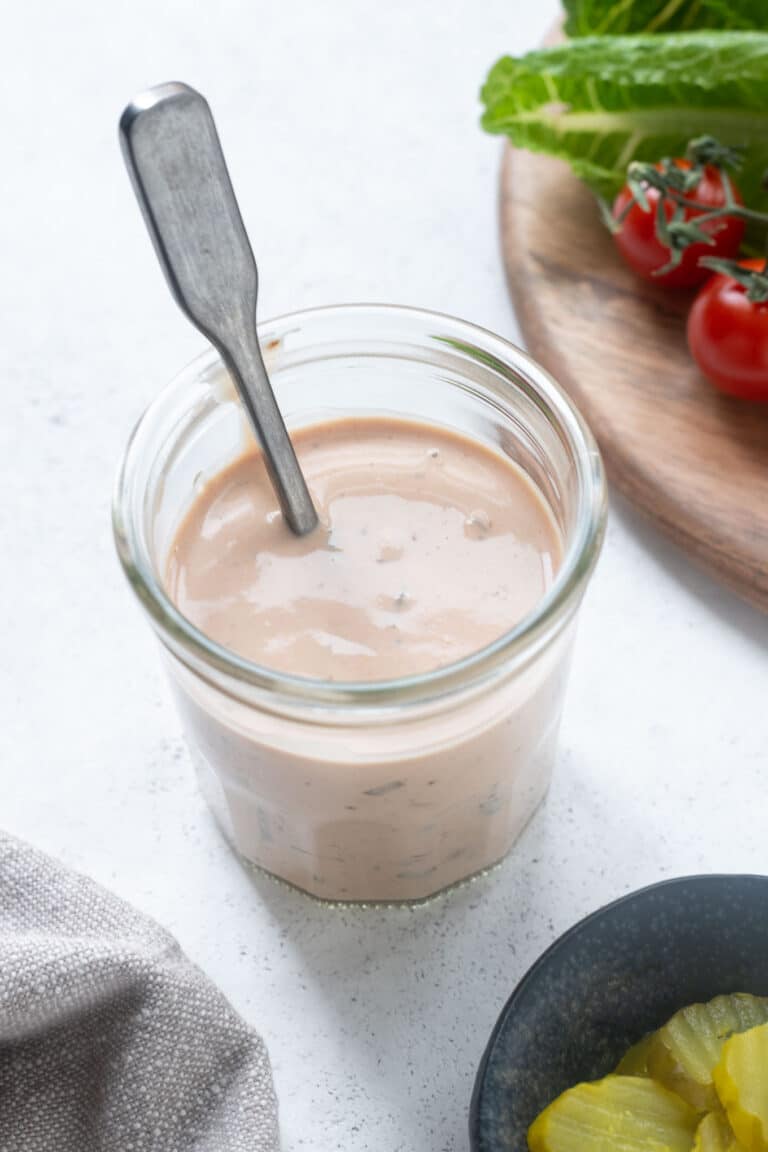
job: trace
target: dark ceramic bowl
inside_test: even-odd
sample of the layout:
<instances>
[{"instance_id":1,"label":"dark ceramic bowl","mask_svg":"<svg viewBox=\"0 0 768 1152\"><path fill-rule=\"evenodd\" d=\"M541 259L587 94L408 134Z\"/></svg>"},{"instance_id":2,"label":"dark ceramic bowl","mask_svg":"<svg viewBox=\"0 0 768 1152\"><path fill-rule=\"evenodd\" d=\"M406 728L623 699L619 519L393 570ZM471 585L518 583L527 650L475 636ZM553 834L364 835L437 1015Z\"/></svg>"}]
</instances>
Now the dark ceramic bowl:
<instances>
[{"instance_id":1,"label":"dark ceramic bowl","mask_svg":"<svg viewBox=\"0 0 768 1152\"><path fill-rule=\"evenodd\" d=\"M719 994L741 991L768 996L768 876L709 876L672 880L638 891L596 912L563 935L532 967L506 1004L483 1057L476 1080L470 1115L470 1141L473 1152L527 1152L526 1131L539 1112L564 1090L578 1082L599 1078L612 1070L625 1050L681 1007Z\"/></svg>"}]
</instances>

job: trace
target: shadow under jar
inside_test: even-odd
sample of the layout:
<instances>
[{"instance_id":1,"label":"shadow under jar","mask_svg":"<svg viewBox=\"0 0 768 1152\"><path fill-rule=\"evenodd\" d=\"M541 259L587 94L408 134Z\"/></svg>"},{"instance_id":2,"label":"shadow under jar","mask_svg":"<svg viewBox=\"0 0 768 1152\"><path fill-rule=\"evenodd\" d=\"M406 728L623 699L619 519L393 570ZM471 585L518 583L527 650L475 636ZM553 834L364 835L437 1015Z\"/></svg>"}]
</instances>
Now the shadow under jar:
<instances>
[{"instance_id":1,"label":"shadow under jar","mask_svg":"<svg viewBox=\"0 0 768 1152\"><path fill-rule=\"evenodd\" d=\"M535 608L494 642L456 663L397 680L346 683L307 679L254 664L211 640L180 613L165 590L164 571L174 535L201 486L243 453L250 440L241 409L218 356L207 352L182 372L144 414L129 443L117 484L113 514L117 547L127 575L162 643L202 788L227 836L244 859L323 900L396 902L423 899L494 864L506 854L538 805L550 781L577 610L600 548L605 518L605 486L599 454L587 427L551 377L519 349L486 331L443 315L385 306L342 306L297 313L259 326L272 384L290 429L348 416L394 416L453 430L507 457L523 470L549 507L562 537L562 560L553 582Z\"/></svg>"}]
</instances>

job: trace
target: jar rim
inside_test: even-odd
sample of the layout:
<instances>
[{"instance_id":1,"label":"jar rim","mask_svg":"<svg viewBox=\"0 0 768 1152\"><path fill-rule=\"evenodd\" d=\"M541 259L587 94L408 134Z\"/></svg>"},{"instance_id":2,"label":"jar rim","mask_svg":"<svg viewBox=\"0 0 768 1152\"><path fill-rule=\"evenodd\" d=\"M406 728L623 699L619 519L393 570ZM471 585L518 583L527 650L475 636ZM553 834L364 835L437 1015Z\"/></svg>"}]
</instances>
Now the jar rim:
<instances>
[{"instance_id":1,"label":"jar rim","mask_svg":"<svg viewBox=\"0 0 768 1152\"><path fill-rule=\"evenodd\" d=\"M592 434L575 405L545 369L513 343L480 326L435 311L388 304L342 304L307 309L279 316L258 325L263 347L309 323L343 324L344 319L383 324L390 320L418 325L422 340L436 340L474 350L497 369L507 369L509 387L522 387L567 444L577 473L577 501L575 524L551 587L525 616L490 644L457 661L425 672L394 679L346 682L321 680L278 671L251 661L212 640L181 613L167 593L143 542L133 483L147 432L160 420L163 407L193 372L199 378L222 362L215 349L208 348L192 360L147 407L130 436L115 482L112 509L113 530L118 554L126 576L165 646L199 675L234 686L243 682L275 699L322 708L360 706L370 708L428 702L481 683L528 660L562 629L577 607L600 551L606 516L606 488L602 461ZM431 331L437 323L443 329L438 337ZM382 332L374 332L370 339L381 339Z\"/></svg>"}]
</instances>

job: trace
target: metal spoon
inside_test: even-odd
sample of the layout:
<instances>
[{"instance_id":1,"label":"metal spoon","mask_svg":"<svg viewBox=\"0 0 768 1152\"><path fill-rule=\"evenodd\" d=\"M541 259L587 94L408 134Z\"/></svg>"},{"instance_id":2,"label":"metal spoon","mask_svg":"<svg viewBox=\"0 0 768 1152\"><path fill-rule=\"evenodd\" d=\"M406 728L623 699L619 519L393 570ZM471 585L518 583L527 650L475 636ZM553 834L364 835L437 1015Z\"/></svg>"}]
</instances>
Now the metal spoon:
<instances>
[{"instance_id":1,"label":"metal spoon","mask_svg":"<svg viewBox=\"0 0 768 1152\"><path fill-rule=\"evenodd\" d=\"M231 183L210 108L203 96L183 83L167 83L148 89L127 106L120 120L121 147L132 183L160 262L177 303L195 326L215 345L230 372L264 453L268 472L287 523L300 536L317 526L317 515L266 372L256 331L257 268Z\"/></svg>"}]
</instances>

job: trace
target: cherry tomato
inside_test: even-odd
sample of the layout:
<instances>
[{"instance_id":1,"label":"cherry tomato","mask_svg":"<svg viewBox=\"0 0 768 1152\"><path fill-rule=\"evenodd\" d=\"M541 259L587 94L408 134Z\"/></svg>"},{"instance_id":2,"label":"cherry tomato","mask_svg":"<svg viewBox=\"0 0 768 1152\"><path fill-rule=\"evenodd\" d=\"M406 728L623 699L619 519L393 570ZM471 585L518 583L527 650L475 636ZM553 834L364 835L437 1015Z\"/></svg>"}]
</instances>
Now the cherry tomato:
<instances>
[{"instance_id":1,"label":"cherry tomato","mask_svg":"<svg viewBox=\"0 0 768 1152\"><path fill-rule=\"evenodd\" d=\"M751 302L747 297L745 288L727 275L715 274L700 290L690 311L687 326L688 343L691 353L704 375L722 391L745 399L768 401L768 302L760 303ZM744 267L761 271L766 263L760 259L751 259L738 262Z\"/></svg>"},{"instance_id":2,"label":"cherry tomato","mask_svg":"<svg viewBox=\"0 0 768 1152\"><path fill-rule=\"evenodd\" d=\"M737 255L744 234L744 221L730 216L706 222L701 226L715 239L714 246L696 242L684 250L680 264L670 270L659 275L654 274L669 262L670 252L656 236L656 215L660 192L652 187L645 190L651 211L645 213L637 203L630 209L621 229L615 236L616 243L627 264L639 275L667 287L683 287L702 283L711 273L697 264L700 256L732 258ZM699 184L686 194L686 198L714 208L723 206L726 200L720 170L707 165ZM632 198L632 192L625 186L614 201L613 214L617 218ZM690 220L701 214L701 210L685 209L685 219ZM668 220L674 212L674 204L669 199L664 208ZM690 162L680 159L673 162L681 168L690 169ZM741 196L731 181L735 200L742 205Z\"/></svg>"}]
</instances>

